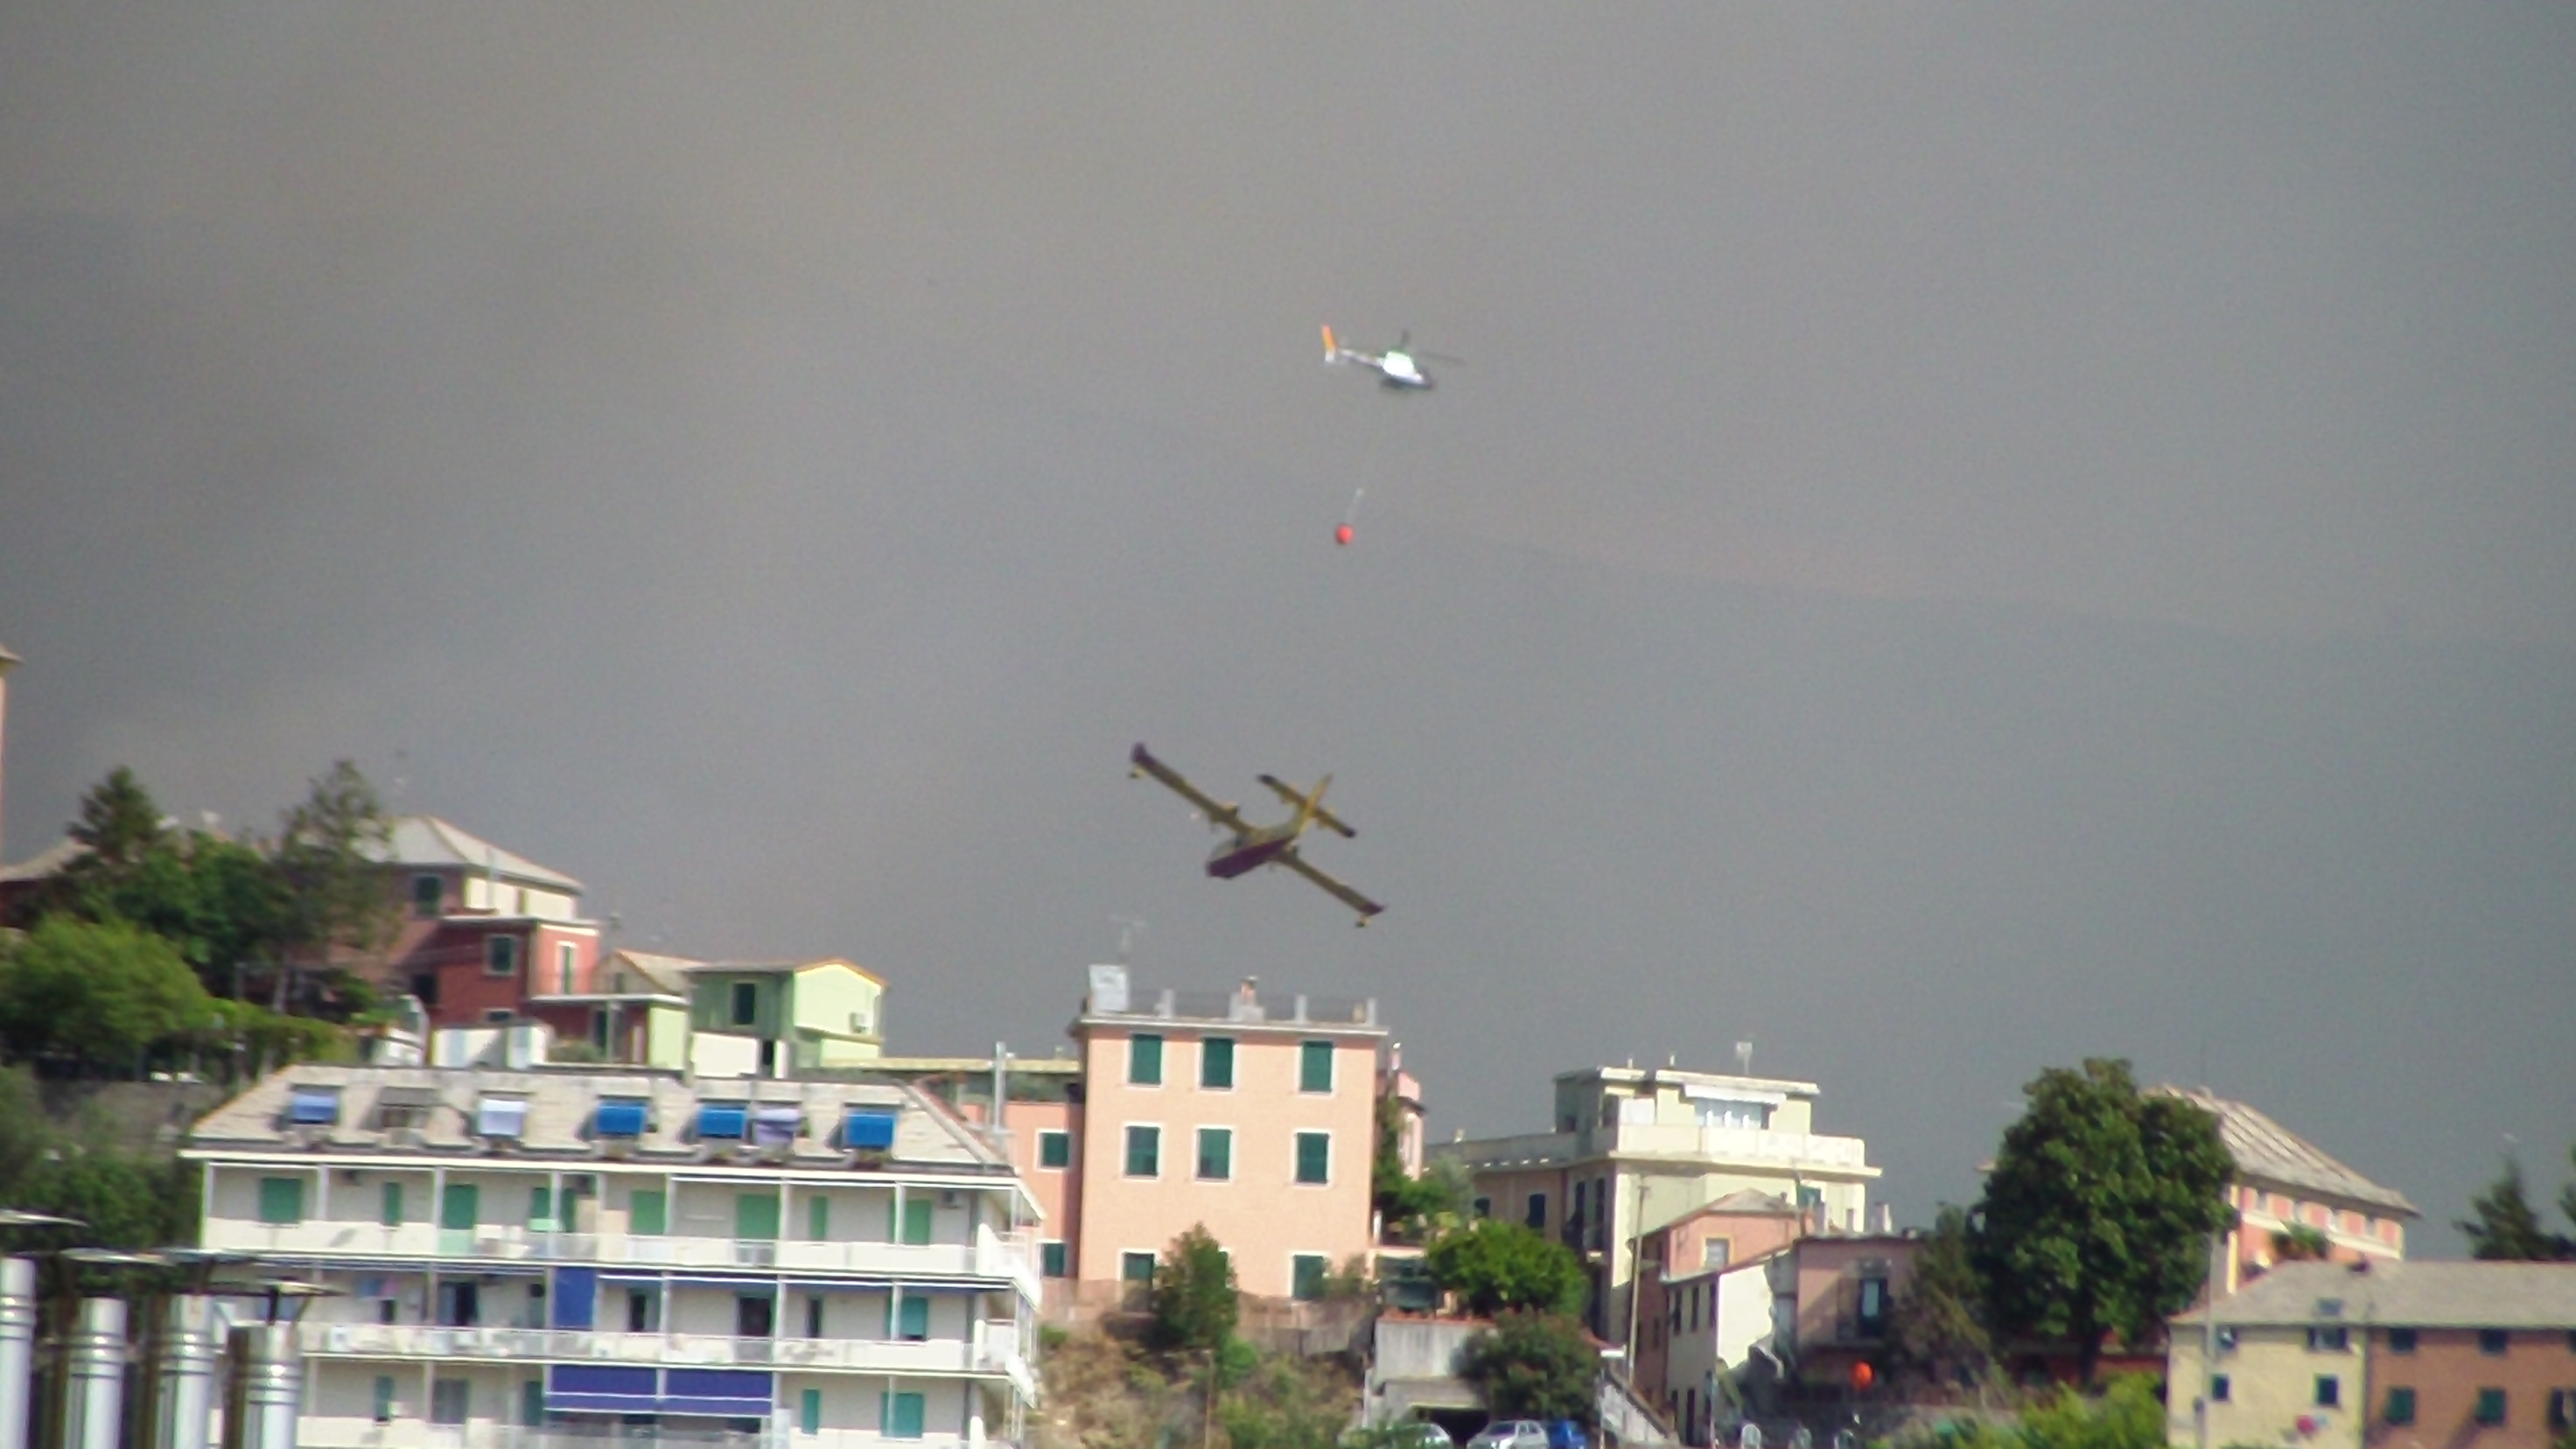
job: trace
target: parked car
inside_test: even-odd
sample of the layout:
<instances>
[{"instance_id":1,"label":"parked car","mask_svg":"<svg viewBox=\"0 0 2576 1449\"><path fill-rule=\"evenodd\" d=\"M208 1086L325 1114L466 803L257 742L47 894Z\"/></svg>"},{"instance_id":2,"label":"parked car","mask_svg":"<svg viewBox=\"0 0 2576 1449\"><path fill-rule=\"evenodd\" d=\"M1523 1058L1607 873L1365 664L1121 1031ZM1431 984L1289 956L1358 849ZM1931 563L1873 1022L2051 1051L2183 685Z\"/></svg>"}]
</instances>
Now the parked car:
<instances>
[{"instance_id":1,"label":"parked car","mask_svg":"<svg viewBox=\"0 0 2576 1449\"><path fill-rule=\"evenodd\" d=\"M1551 1449L1547 1425L1535 1420L1494 1420L1470 1440L1467 1449Z\"/></svg>"},{"instance_id":2,"label":"parked car","mask_svg":"<svg viewBox=\"0 0 2576 1449\"><path fill-rule=\"evenodd\" d=\"M1398 1426L1397 1432L1389 1441L1390 1449L1454 1449L1454 1441L1451 1435L1438 1424L1425 1420L1417 1420Z\"/></svg>"},{"instance_id":3,"label":"parked car","mask_svg":"<svg viewBox=\"0 0 2576 1449\"><path fill-rule=\"evenodd\" d=\"M1549 1449L1590 1449L1589 1437L1581 1425L1571 1420L1546 1421L1545 1428Z\"/></svg>"}]
</instances>

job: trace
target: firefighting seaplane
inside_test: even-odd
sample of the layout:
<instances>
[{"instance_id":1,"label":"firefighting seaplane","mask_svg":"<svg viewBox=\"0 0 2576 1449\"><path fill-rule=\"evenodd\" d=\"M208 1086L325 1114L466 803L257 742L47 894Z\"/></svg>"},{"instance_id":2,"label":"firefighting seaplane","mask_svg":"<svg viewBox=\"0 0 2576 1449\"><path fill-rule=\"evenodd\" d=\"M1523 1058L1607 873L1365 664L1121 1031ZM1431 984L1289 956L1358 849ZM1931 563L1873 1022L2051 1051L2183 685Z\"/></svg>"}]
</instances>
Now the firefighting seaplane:
<instances>
[{"instance_id":1,"label":"firefighting seaplane","mask_svg":"<svg viewBox=\"0 0 2576 1449\"><path fill-rule=\"evenodd\" d=\"M1230 838L1213 849L1205 865L1208 876L1232 880L1265 865L1281 865L1305 878L1356 911L1361 927L1385 908L1307 862L1298 851L1298 840L1311 825L1319 825L1353 839L1355 830L1323 807L1321 801L1330 782L1329 774L1310 792L1303 792L1266 773L1257 778L1295 810L1290 820L1256 828L1243 819L1234 804L1215 801L1154 757L1142 742L1130 751L1131 779L1149 775L1189 801L1212 827L1228 833Z\"/></svg>"},{"instance_id":2,"label":"firefighting seaplane","mask_svg":"<svg viewBox=\"0 0 2576 1449\"><path fill-rule=\"evenodd\" d=\"M1379 374L1382 386L1399 390L1430 390L1434 385L1433 377L1420 366L1421 358L1455 363L1459 359L1428 353L1416 353L1409 350L1409 331L1401 334L1396 347L1374 354L1338 345L1334 330L1327 324L1321 328L1327 365L1351 363L1372 369Z\"/></svg>"}]
</instances>

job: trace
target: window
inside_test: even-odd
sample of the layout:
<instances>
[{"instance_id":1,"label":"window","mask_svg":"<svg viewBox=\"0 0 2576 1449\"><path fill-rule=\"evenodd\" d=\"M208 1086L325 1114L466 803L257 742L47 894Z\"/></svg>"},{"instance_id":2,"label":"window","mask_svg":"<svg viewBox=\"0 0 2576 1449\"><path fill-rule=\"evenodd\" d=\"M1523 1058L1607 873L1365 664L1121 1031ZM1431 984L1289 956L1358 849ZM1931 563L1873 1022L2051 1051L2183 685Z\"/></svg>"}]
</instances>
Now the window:
<instances>
[{"instance_id":1,"label":"window","mask_svg":"<svg viewBox=\"0 0 2576 1449\"><path fill-rule=\"evenodd\" d=\"M1726 1238L1710 1238L1702 1241L1702 1267L1724 1267L1731 1259L1731 1240Z\"/></svg>"},{"instance_id":2,"label":"window","mask_svg":"<svg viewBox=\"0 0 2576 1449\"><path fill-rule=\"evenodd\" d=\"M1197 1178L1203 1181L1226 1181L1231 1179L1231 1129L1219 1127L1202 1127L1197 1130Z\"/></svg>"},{"instance_id":3,"label":"window","mask_svg":"<svg viewBox=\"0 0 2576 1449\"><path fill-rule=\"evenodd\" d=\"M1329 1041L1306 1041L1301 1044L1300 1059L1300 1091L1310 1093L1331 1093L1334 1084L1333 1043Z\"/></svg>"},{"instance_id":4,"label":"window","mask_svg":"<svg viewBox=\"0 0 2576 1449\"><path fill-rule=\"evenodd\" d=\"M1882 1334L1886 1331L1889 1299L1887 1279L1869 1275L1858 1280L1857 1311L1857 1330L1861 1336L1870 1337Z\"/></svg>"},{"instance_id":5,"label":"window","mask_svg":"<svg viewBox=\"0 0 2576 1449\"><path fill-rule=\"evenodd\" d=\"M380 1224L386 1227L401 1227L404 1221L404 1203L403 1184L397 1181L383 1183L380 1191Z\"/></svg>"},{"instance_id":6,"label":"window","mask_svg":"<svg viewBox=\"0 0 2576 1449\"><path fill-rule=\"evenodd\" d=\"M2210 1384L2210 1396L2212 1401L2221 1403L2228 1402L2231 1396L2231 1380L2228 1374L2213 1375Z\"/></svg>"},{"instance_id":7,"label":"window","mask_svg":"<svg viewBox=\"0 0 2576 1449\"><path fill-rule=\"evenodd\" d=\"M1301 1184L1327 1184L1330 1179L1330 1133L1301 1131L1296 1134L1295 1145L1296 1162L1295 1181Z\"/></svg>"},{"instance_id":8,"label":"window","mask_svg":"<svg viewBox=\"0 0 2576 1449\"><path fill-rule=\"evenodd\" d=\"M1163 1080L1163 1052L1164 1040L1160 1035L1140 1034L1130 1037L1129 1044L1127 1081L1132 1085L1159 1086Z\"/></svg>"},{"instance_id":9,"label":"window","mask_svg":"<svg viewBox=\"0 0 2576 1449\"><path fill-rule=\"evenodd\" d=\"M897 1110L889 1108L852 1106L848 1109L844 1118L842 1144L845 1149L856 1151L890 1151L894 1141L898 1118Z\"/></svg>"},{"instance_id":10,"label":"window","mask_svg":"<svg viewBox=\"0 0 2576 1449\"><path fill-rule=\"evenodd\" d=\"M2314 1380L2313 1405L2321 1408L2338 1408L2340 1400L2340 1386L2339 1377L2335 1375L2317 1375Z\"/></svg>"},{"instance_id":11,"label":"window","mask_svg":"<svg viewBox=\"0 0 2576 1449\"><path fill-rule=\"evenodd\" d=\"M730 1023L737 1026L750 1026L755 1024L757 1019L758 995L758 984L751 982L738 982L732 985L730 996Z\"/></svg>"},{"instance_id":12,"label":"window","mask_svg":"<svg viewBox=\"0 0 2576 1449\"><path fill-rule=\"evenodd\" d=\"M395 1407L395 1382L392 1377L379 1375L373 1379L372 1406L372 1420L378 1424L390 1423L394 1417Z\"/></svg>"},{"instance_id":13,"label":"window","mask_svg":"<svg viewBox=\"0 0 2576 1449\"><path fill-rule=\"evenodd\" d=\"M1150 1286L1156 1270L1156 1257L1152 1252L1126 1251L1121 1254L1121 1280L1129 1285Z\"/></svg>"},{"instance_id":14,"label":"window","mask_svg":"<svg viewBox=\"0 0 2576 1449\"><path fill-rule=\"evenodd\" d=\"M524 1136L529 1099L525 1097L485 1096L478 1100L474 1130L477 1135L492 1138L517 1139Z\"/></svg>"},{"instance_id":15,"label":"window","mask_svg":"<svg viewBox=\"0 0 2576 1449\"><path fill-rule=\"evenodd\" d=\"M336 1087L300 1086L292 1087L286 1119L289 1126L330 1126L338 1123L340 1114L340 1092Z\"/></svg>"},{"instance_id":16,"label":"window","mask_svg":"<svg viewBox=\"0 0 2576 1449\"><path fill-rule=\"evenodd\" d=\"M1524 1220L1526 1226L1535 1230L1544 1230L1547 1219L1547 1195L1543 1192L1534 1192L1527 1195Z\"/></svg>"},{"instance_id":17,"label":"window","mask_svg":"<svg viewBox=\"0 0 2576 1449\"><path fill-rule=\"evenodd\" d=\"M667 1196L662 1190L635 1190L630 1198L629 1233L641 1236L659 1236L667 1233Z\"/></svg>"},{"instance_id":18,"label":"window","mask_svg":"<svg viewBox=\"0 0 2576 1449\"><path fill-rule=\"evenodd\" d=\"M800 1432L811 1435L819 1433L821 1427L822 1407L822 1395L819 1389L808 1388L800 1391L798 1424Z\"/></svg>"},{"instance_id":19,"label":"window","mask_svg":"<svg viewBox=\"0 0 2576 1449\"><path fill-rule=\"evenodd\" d=\"M1130 1177L1152 1178L1159 1176L1159 1127L1131 1125L1125 1131L1125 1174Z\"/></svg>"},{"instance_id":20,"label":"window","mask_svg":"<svg viewBox=\"0 0 2576 1449\"><path fill-rule=\"evenodd\" d=\"M826 1317L824 1295L814 1292L806 1297L806 1313L804 1337L808 1339L820 1339L825 1337Z\"/></svg>"},{"instance_id":21,"label":"window","mask_svg":"<svg viewBox=\"0 0 2576 1449\"><path fill-rule=\"evenodd\" d=\"M576 946L570 942L560 942L557 947L558 993L568 995L574 993L576 969Z\"/></svg>"},{"instance_id":22,"label":"window","mask_svg":"<svg viewBox=\"0 0 2576 1449\"><path fill-rule=\"evenodd\" d=\"M494 935L485 938L486 974L495 977L505 977L516 974L519 942L514 936Z\"/></svg>"},{"instance_id":23,"label":"window","mask_svg":"<svg viewBox=\"0 0 2576 1449\"><path fill-rule=\"evenodd\" d=\"M1473 1199L1471 1209L1473 1216L1480 1219L1491 1217L1492 1202L1490 1197L1478 1196Z\"/></svg>"},{"instance_id":24,"label":"window","mask_svg":"<svg viewBox=\"0 0 2576 1449\"><path fill-rule=\"evenodd\" d=\"M545 1424L543 1381L536 1379L523 1380L520 1401L520 1425L528 1427L537 1427Z\"/></svg>"},{"instance_id":25,"label":"window","mask_svg":"<svg viewBox=\"0 0 2576 1449\"><path fill-rule=\"evenodd\" d=\"M601 1101L594 1115L593 1135L600 1138L637 1138L644 1133L648 1124L648 1103L641 1099L609 1099Z\"/></svg>"},{"instance_id":26,"label":"window","mask_svg":"<svg viewBox=\"0 0 2576 1449\"><path fill-rule=\"evenodd\" d=\"M482 1021L488 1025L506 1025L514 1019L515 1012L508 1008L486 1008L482 1014Z\"/></svg>"},{"instance_id":27,"label":"window","mask_svg":"<svg viewBox=\"0 0 2576 1449\"><path fill-rule=\"evenodd\" d=\"M2349 1348L2349 1334L2346 1326L2336 1325L2332 1326L2312 1326L2307 1329L2307 1347L2310 1352L2347 1352Z\"/></svg>"},{"instance_id":28,"label":"window","mask_svg":"<svg viewBox=\"0 0 2576 1449\"><path fill-rule=\"evenodd\" d=\"M1225 1037L1211 1037L1203 1040L1201 1048L1200 1070L1200 1085L1203 1089L1226 1090L1234 1087L1235 1041Z\"/></svg>"},{"instance_id":29,"label":"window","mask_svg":"<svg viewBox=\"0 0 2576 1449\"><path fill-rule=\"evenodd\" d=\"M929 1336L930 1299L925 1296L913 1295L902 1298L899 1311L896 1337L905 1342L925 1342Z\"/></svg>"},{"instance_id":30,"label":"window","mask_svg":"<svg viewBox=\"0 0 2576 1449\"><path fill-rule=\"evenodd\" d=\"M2489 1356L2503 1356L2508 1352L2509 1333L2502 1329L2481 1329L2478 1333L2478 1346L2481 1354Z\"/></svg>"},{"instance_id":31,"label":"window","mask_svg":"<svg viewBox=\"0 0 2576 1449\"><path fill-rule=\"evenodd\" d=\"M461 1426L466 1423L470 1404L470 1382L463 1379L434 1379L432 1386L431 1420L433 1424Z\"/></svg>"},{"instance_id":32,"label":"window","mask_svg":"<svg viewBox=\"0 0 2576 1449\"><path fill-rule=\"evenodd\" d=\"M1039 1166L1044 1169L1065 1170L1070 1165L1071 1149L1070 1132L1061 1130L1043 1130L1038 1133Z\"/></svg>"},{"instance_id":33,"label":"window","mask_svg":"<svg viewBox=\"0 0 2576 1449\"><path fill-rule=\"evenodd\" d=\"M2383 1418L2387 1424L2401 1426L2414 1424L2416 1417L2416 1390L2411 1387L2392 1387L2388 1392L2385 1404Z\"/></svg>"},{"instance_id":34,"label":"window","mask_svg":"<svg viewBox=\"0 0 2576 1449\"><path fill-rule=\"evenodd\" d=\"M627 1332L643 1333L656 1331L658 1326L658 1299L650 1290L629 1289L626 1296L627 1310Z\"/></svg>"},{"instance_id":35,"label":"window","mask_svg":"<svg viewBox=\"0 0 2576 1449\"><path fill-rule=\"evenodd\" d=\"M2506 1391L2500 1387L2481 1387L2477 1392L2473 1417L2478 1424L2489 1427L2504 1426L2507 1418L2507 1402Z\"/></svg>"},{"instance_id":36,"label":"window","mask_svg":"<svg viewBox=\"0 0 2576 1449\"><path fill-rule=\"evenodd\" d=\"M701 1103L697 1117L695 1135L700 1141L721 1140L744 1140L749 1124L749 1107L741 1103Z\"/></svg>"},{"instance_id":37,"label":"window","mask_svg":"<svg viewBox=\"0 0 2576 1449\"><path fill-rule=\"evenodd\" d=\"M2555 1431L2563 1431L2576 1426L2576 1389L2559 1389L2551 1391L2548 1402L2548 1426Z\"/></svg>"},{"instance_id":38,"label":"window","mask_svg":"<svg viewBox=\"0 0 2576 1449\"><path fill-rule=\"evenodd\" d=\"M924 1437L924 1419L925 1395L915 1392L888 1392L881 1395L881 1410L882 1432L885 1437L897 1439L920 1439Z\"/></svg>"},{"instance_id":39,"label":"window","mask_svg":"<svg viewBox=\"0 0 2576 1449\"><path fill-rule=\"evenodd\" d=\"M264 1224L276 1226L296 1225L303 1220L303 1180L299 1177L262 1177L259 1188L259 1220Z\"/></svg>"},{"instance_id":40,"label":"window","mask_svg":"<svg viewBox=\"0 0 2576 1449\"><path fill-rule=\"evenodd\" d=\"M769 1293L737 1294L735 1336L741 1338L769 1338L774 1330L775 1301Z\"/></svg>"},{"instance_id":41,"label":"window","mask_svg":"<svg viewBox=\"0 0 2576 1449\"><path fill-rule=\"evenodd\" d=\"M2413 1354L2417 1348L2417 1330L2413 1328L2393 1328L2388 1331L2388 1346L2391 1353L2401 1355Z\"/></svg>"},{"instance_id":42,"label":"window","mask_svg":"<svg viewBox=\"0 0 2576 1449\"><path fill-rule=\"evenodd\" d=\"M1041 1242L1041 1267L1042 1277L1053 1279L1069 1278L1068 1244L1062 1240L1046 1240Z\"/></svg>"},{"instance_id":43,"label":"window","mask_svg":"<svg viewBox=\"0 0 2576 1449\"><path fill-rule=\"evenodd\" d=\"M411 883L412 913L417 918L434 918L439 915L443 901L443 883L436 874L418 874L413 877Z\"/></svg>"},{"instance_id":44,"label":"window","mask_svg":"<svg viewBox=\"0 0 2576 1449\"><path fill-rule=\"evenodd\" d=\"M1300 1301L1316 1301L1322 1298L1328 1266L1328 1258L1319 1254L1298 1254L1292 1256L1292 1297Z\"/></svg>"}]
</instances>

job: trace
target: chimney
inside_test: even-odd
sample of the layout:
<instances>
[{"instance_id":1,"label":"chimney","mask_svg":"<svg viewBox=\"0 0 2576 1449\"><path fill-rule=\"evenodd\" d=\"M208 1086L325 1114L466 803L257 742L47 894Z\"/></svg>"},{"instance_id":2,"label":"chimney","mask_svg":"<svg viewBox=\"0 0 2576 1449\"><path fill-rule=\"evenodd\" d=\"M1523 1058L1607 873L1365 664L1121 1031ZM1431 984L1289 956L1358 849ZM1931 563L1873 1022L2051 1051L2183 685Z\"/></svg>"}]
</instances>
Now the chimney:
<instances>
[{"instance_id":1,"label":"chimney","mask_svg":"<svg viewBox=\"0 0 2576 1449\"><path fill-rule=\"evenodd\" d=\"M0 805L5 805L5 771L7 675L21 660L4 646L0 646ZM0 863L5 863L7 856L5 846L5 810L0 808Z\"/></svg>"}]
</instances>

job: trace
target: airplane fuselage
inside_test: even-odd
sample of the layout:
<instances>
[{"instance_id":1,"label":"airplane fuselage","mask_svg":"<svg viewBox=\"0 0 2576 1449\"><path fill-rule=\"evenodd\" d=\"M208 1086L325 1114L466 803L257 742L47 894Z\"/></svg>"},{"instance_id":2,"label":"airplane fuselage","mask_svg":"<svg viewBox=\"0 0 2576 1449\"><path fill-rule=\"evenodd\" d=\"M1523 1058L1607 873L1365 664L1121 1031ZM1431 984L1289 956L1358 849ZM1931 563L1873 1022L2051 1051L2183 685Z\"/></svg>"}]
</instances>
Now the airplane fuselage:
<instances>
[{"instance_id":1,"label":"airplane fuselage","mask_svg":"<svg viewBox=\"0 0 2576 1449\"><path fill-rule=\"evenodd\" d=\"M1220 845L1210 855L1204 868L1211 878L1233 879L1276 861L1293 847L1296 833L1284 827L1274 829L1257 831Z\"/></svg>"}]
</instances>

